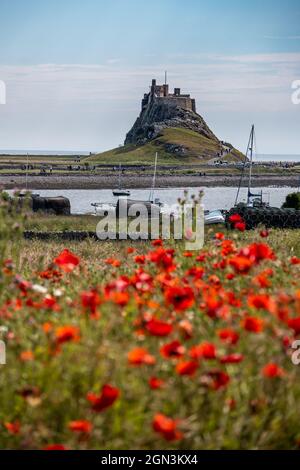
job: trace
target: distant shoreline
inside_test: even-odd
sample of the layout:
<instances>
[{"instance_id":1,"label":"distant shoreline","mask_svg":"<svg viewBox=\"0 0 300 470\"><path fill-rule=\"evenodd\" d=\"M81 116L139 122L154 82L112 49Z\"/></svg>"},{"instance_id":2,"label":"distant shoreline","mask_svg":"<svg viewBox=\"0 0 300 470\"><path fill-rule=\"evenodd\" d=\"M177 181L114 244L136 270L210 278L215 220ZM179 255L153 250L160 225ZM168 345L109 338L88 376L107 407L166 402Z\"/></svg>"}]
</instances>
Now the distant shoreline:
<instances>
[{"instance_id":1,"label":"distant shoreline","mask_svg":"<svg viewBox=\"0 0 300 470\"><path fill-rule=\"evenodd\" d=\"M71 175L65 176L52 174L45 176L32 176L28 175L27 184L27 188L36 190L57 189L61 190L66 189L112 189L118 187L118 179L117 175ZM187 175L158 175L156 179L156 188L193 187L215 187L213 186L236 187L239 183L239 175L209 175L205 176ZM293 187L297 188L300 184L299 175L253 175L252 187L265 187L270 186L287 187ZM124 188L133 189L142 189L151 187L152 176L139 174L134 175L129 175L124 178L122 184ZM25 189L26 181L25 175L5 176L0 176L0 187L3 189ZM245 177L242 183L243 188L247 186L247 178Z\"/></svg>"}]
</instances>

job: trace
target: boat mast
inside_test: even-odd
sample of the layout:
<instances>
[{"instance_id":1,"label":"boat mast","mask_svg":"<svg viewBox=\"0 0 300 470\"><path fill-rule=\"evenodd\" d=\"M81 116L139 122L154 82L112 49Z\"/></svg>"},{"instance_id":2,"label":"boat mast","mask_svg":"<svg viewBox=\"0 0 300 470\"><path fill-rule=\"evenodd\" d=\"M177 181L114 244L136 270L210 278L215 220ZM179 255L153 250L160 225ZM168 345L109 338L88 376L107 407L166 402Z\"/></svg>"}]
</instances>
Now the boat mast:
<instances>
[{"instance_id":1,"label":"boat mast","mask_svg":"<svg viewBox=\"0 0 300 470\"><path fill-rule=\"evenodd\" d=\"M252 173L253 157L254 138L254 125L252 125L250 137L250 145L249 149L250 153L250 163L249 172L248 189L247 204L251 203L250 202L251 194Z\"/></svg>"},{"instance_id":2,"label":"boat mast","mask_svg":"<svg viewBox=\"0 0 300 470\"><path fill-rule=\"evenodd\" d=\"M26 193L28 189L28 175L29 159L29 154L27 153L26 168L26 172L25 183Z\"/></svg>"},{"instance_id":3,"label":"boat mast","mask_svg":"<svg viewBox=\"0 0 300 470\"><path fill-rule=\"evenodd\" d=\"M248 143L243 166L240 178L237 192L234 205L236 206L238 202L241 186L245 171L246 165L248 161L248 155L251 147L253 152L254 131L254 125L252 125L251 131ZM251 175L249 179L248 190L248 195L247 200L248 202L249 192L249 188L251 184L251 180L252 172ZM252 171L252 169L250 166L251 170L249 171Z\"/></svg>"},{"instance_id":4,"label":"boat mast","mask_svg":"<svg viewBox=\"0 0 300 470\"><path fill-rule=\"evenodd\" d=\"M119 163L119 172L118 185L118 189L121 189L121 163Z\"/></svg>"},{"instance_id":5,"label":"boat mast","mask_svg":"<svg viewBox=\"0 0 300 470\"><path fill-rule=\"evenodd\" d=\"M153 202L154 192L156 182L156 178L157 164L158 153L156 151L155 158L154 173L153 175L152 188L150 192L150 196L149 198L150 202Z\"/></svg>"}]
</instances>

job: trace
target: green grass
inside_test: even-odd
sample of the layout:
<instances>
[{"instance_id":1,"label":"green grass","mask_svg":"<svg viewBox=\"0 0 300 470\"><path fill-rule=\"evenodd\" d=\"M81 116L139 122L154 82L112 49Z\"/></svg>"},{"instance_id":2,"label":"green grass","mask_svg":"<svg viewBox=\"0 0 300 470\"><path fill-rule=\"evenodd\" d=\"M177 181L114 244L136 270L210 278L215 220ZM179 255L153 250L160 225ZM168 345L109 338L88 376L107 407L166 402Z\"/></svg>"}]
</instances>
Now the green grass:
<instances>
[{"instance_id":1,"label":"green grass","mask_svg":"<svg viewBox=\"0 0 300 470\"><path fill-rule=\"evenodd\" d=\"M187 129L177 128L168 128L163 130L160 136L142 146L138 146L128 145L120 147L86 158L85 161L92 163L120 163L118 162L137 164L153 164L155 152L159 152L159 163L174 165L192 163L199 163L204 162L214 157L220 150L218 143L195 132ZM167 146L171 144L174 145L183 146L186 150L183 154L177 155L168 151ZM242 158L242 154L234 149L232 155L228 155L228 161L232 160L236 161Z\"/></svg>"}]
</instances>

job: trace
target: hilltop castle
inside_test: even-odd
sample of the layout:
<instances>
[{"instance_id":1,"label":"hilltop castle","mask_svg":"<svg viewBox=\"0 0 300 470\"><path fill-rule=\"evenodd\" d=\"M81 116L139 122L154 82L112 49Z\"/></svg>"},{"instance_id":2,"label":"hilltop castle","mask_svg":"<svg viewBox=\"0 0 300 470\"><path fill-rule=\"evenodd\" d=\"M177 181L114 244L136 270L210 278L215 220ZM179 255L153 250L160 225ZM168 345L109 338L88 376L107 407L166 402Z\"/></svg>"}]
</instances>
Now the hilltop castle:
<instances>
[{"instance_id":1,"label":"hilltop castle","mask_svg":"<svg viewBox=\"0 0 300 470\"><path fill-rule=\"evenodd\" d=\"M182 94L180 88L175 88L173 93L169 93L169 86L166 79L164 85L158 85L153 78L149 92L144 94L141 104L141 111L134 124L126 136L125 141L125 145L129 144L142 145L160 135L164 128L182 128L191 130L217 143L219 142L217 138L209 128L202 117L197 114L195 99L191 98L190 94Z\"/></svg>"},{"instance_id":2,"label":"hilltop castle","mask_svg":"<svg viewBox=\"0 0 300 470\"><path fill-rule=\"evenodd\" d=\"M144 111L147 106L154 101L158 101L158 102L163 104L177 106L188 111L196 112L196 108L195 99L192 99L189 94L181 94L180 88L174 88L174 93L169 93L169 85L166 83L162 85L158 85L155 79L152 79L152 81L149 93L145 93L142 102L142 111Z\"/></svg>"}]
</instances>

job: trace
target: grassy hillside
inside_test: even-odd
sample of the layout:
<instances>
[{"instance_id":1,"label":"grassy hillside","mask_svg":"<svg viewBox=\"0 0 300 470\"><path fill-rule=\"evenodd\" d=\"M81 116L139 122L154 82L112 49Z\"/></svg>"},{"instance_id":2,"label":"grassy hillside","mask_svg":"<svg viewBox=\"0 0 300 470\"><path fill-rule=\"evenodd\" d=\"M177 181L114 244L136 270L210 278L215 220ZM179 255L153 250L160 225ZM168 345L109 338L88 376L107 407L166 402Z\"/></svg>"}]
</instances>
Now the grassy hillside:
<instances>
[{"instance_id":1,"label":"grassy hillside","mask_svg":"<svg viewBox=\"0 0 300 470\"><path fill-rule=\"evenodd\" d=\"M146 164L153 163L153 158L156 151L159 153L160 162L173 164L190 163L199 163L207 161L215 157L220 150L220 147L217 142L207 138L191 130L180 128L168 128L163 131L161 135L145 144L140 146L128 145L120 147L98 154L86 158L85 161L92 163L120 163L118 162L137 164ZM244 156L234 148L232 152L224 158L227 160L238 160Z\"/></svg>"}]
</instances>

